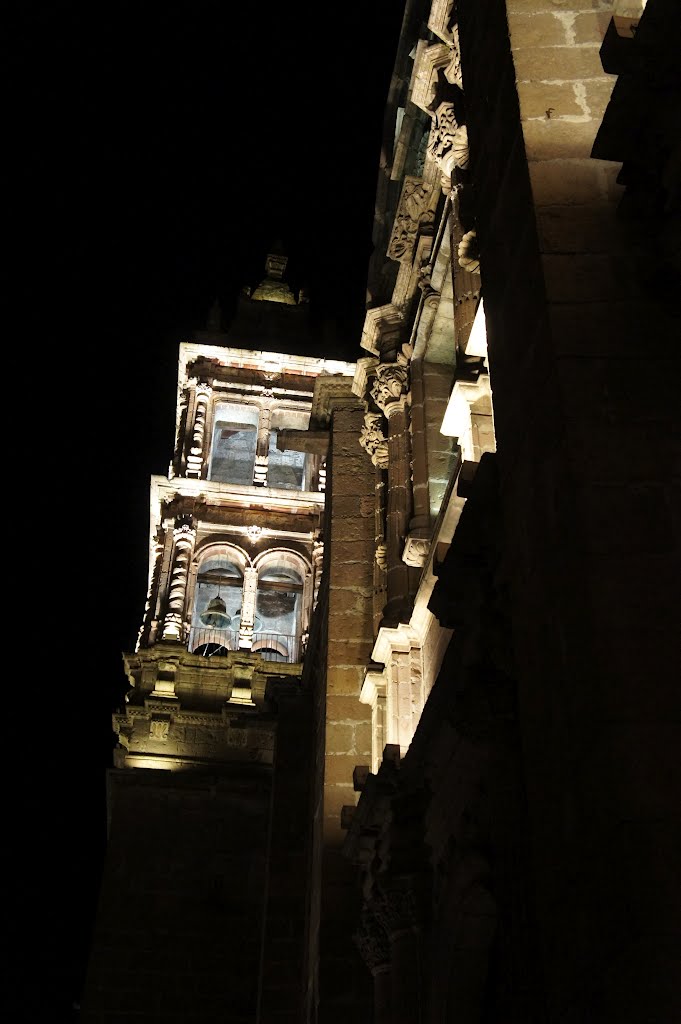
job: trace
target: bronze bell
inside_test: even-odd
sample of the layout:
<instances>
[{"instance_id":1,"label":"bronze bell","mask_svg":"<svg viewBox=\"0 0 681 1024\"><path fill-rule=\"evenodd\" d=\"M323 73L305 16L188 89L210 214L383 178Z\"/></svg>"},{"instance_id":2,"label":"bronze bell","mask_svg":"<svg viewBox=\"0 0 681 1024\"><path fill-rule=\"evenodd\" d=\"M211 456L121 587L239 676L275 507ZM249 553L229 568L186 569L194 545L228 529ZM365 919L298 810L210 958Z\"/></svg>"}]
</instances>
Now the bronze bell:
<instances>
[{"instance_id":1,"label":"bronze bell","mask_svg":"<svg viewBox=\"0 0 681 1024\"><path fill-rule=\"evenodd\" d=\"M231 617L227 614L225 602L218 596L210 600L204 611L200 615L200 620L204 625L219 628L227 628L231 622Z\"/></svg>"}]
</instances>

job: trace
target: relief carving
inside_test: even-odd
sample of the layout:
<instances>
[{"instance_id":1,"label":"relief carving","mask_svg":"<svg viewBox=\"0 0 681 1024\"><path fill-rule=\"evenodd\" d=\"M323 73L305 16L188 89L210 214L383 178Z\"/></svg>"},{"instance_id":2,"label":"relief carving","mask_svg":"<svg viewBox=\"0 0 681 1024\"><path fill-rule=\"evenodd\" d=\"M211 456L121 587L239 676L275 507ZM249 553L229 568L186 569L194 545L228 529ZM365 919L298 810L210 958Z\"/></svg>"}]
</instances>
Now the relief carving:
<instances>
[{"instance_id":1,"label":"relief carving","mask_svg":"<svg viewBox=\"0 0 681 1024\"><path fill-rule=\"evenodd\" d=\"M449 102L443 102L438 107L433 116L433 123L428 144L428 154L438 165L442 173L446 177L451 178L456 166L464 169L468 166L468 146L467 129L463 126L459 126L455 114L454 105Z\"/></svg>"},{"instance_id":2,"label":"relief carving","mask_svg":"<svg viewBox=\"0 0 681 1024\"><path fill-rule=\"evenodd\" d=\"M369 455L373 464L381 468L387 468L389 461L388 443L382 431L383 415L375 413L367 413L364 418L364 425L360 433L359 442Z\"/></svg>"},{"instance_id":3,"label":"relief carving","mask_svg":"<svg viewBox=\"0 0 681 1024\"><path fill-rule=\"evenodd\" d=\"M432 188L417 177L406 176L393 225L393 230L386 256L395 260L409 260L412 256L415 243L419 233L432 232L434 217L433 211L426 208Z\"/></svg>"},{"instance_id":4,"label":"relief carving","mask_svg":"<svg viewBox=\"0 0 681 1024\"><path fill-rule=\"evenodd\" d=\"M428 539L412 535L408 535L405 540L405 544L402 556L402 560L408 565L414 567L423 567L426 563L430 547L430 543Z\"/></svg>"}]
</instances>

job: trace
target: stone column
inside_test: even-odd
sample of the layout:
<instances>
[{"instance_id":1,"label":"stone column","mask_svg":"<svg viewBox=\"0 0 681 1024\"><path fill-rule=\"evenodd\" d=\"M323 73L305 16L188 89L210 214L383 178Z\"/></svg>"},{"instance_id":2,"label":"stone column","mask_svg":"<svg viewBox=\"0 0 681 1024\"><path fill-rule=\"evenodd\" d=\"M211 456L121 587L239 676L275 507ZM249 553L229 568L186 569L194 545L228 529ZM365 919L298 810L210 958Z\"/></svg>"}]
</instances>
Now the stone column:
<instances>
[{"instance_id":1,"label":"stone column","mask_svg":"<svg viewBox=\"0 0 681 1024\"><path fill-rule=\"evenodd\" d=\"M260 409L253 483L258 486L267 486L267 480L269 449L270 440L272 408L268 405Z\"/></svg>"},{"instance_id":2,"label":"stone column","mask_svg":"<svg viewBox=\"0 0 681 1024\"><path fill-rule=\"evenodd\" d=\"M385 532L385 477L389 462L389 453L388 442L383 432L384 418L381 413L367 412L364 418L364 425L360 434L359 443L366 451L376 469L375 544L373 610L374 630L378 630L385 606L386 598L387 549Z\"/></svg>"},{"instance_id":3,"label":"stone column","mask_svg":"<svg viewBox=\"0 0 681 1024\"><path fill-rule=\"evenodd\" d=\"M387 601L384 613L384 624L392 626L408 615L410 604L408 566L402 561L402 549L408 529L411 510L411 475L408 418L407 410L410 398L409 387L409 372L407 366L399 363L384 363L378 365L376 379L371 390L372 398L388 420L388 487L386 511Z\"/></svg>"},{"instance_id":4,"label":"stone column","mask_svg":"<svg viewBox=\"0 0 681 1024\"><path fill-rule=\"evenodd\" d=\"M239 637L239 648L250 650L252 646L255 616L255 612L258 576L257 568L247 567L244 571Z\"/></svg>"},{"instance_id":5,"label":"stone column","mask_svg":"<svg viewBox=\"0 0 681 1024\"><path fill-rule=\"evenodd\" d=\"M201 478L203 474L203 469L206 458L205 445L206 425L208 406L212 393L212 387L205 383L198 383L194 390L194 420L191 441L186 463L186 477Z\"/></svg>"},{"instance_id":6,"label":"stone column","mask_svg":"<svg viewBox=\"0 0 681 1024\"><path fill-rule=\"evenodd\" d=\"M196 533L191 516L177 517L173 534L174 549L172 566L168 588L167 609L163 623L162 640L185 642L187 631L187 625L185 621L187 586L189 567L192 558Z\"/></svg>"}]
</instances>

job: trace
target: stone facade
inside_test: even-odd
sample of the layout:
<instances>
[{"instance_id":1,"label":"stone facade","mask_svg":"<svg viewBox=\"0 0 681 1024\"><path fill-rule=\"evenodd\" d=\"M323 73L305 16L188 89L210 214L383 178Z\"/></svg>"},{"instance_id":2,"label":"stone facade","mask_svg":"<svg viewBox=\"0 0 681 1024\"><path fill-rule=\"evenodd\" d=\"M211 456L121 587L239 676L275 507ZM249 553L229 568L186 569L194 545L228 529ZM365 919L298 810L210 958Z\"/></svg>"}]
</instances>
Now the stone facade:
<instances>
[{"instance_id":1,"label":"stone facade","mask_svg":"<svg viewBox=\"0 0 681 1024\"><path fill-rule=\"evenodd\" d=\"M670 1024L681 1017L678 971L679 706L679 336L678 195L679 27L670 0L409 0L386 113L377 202L366 317L355 364L249 350L221 335L181 346L175 448L168 478L153 478L148 604L136 651L125 657L132 693L113 721L120 740L111 782L111 845L83 1015L88 1024L138 1020L423 1024L526 1021ZM263 322L253 309L302 323L279 261L270 267L272 282L241 303L249 331ZM182 947L199 998L172 1004L171 967ZM232 989L234 930L260 949ZM292 625L291 645L261 627L267 611ZM139 972L144 957L153 957L155 980Z\"/></svg>"}]
</instances>

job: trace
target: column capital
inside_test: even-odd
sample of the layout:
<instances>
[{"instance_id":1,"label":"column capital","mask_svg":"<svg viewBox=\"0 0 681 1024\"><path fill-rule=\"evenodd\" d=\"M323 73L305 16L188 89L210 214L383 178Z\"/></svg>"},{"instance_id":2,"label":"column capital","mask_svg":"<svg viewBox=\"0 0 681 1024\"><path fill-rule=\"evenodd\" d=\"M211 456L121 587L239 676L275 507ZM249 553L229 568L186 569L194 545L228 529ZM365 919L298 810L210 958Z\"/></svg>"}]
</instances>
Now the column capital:
<instances>
[{"instance_id":1,"label":"column capital","mask_svg":"<svg viewBox=\"0 0 681 1024\"><path fill-rule=\"evenodd\" d=\"M409 392L409 371L407 366L400 363L379 363L376 369L377 376L371 388L371 397L384 414L389 415L393 406L403 407L405 399Z\"/></svg>"}]
</instances>

